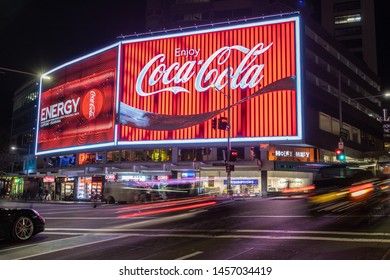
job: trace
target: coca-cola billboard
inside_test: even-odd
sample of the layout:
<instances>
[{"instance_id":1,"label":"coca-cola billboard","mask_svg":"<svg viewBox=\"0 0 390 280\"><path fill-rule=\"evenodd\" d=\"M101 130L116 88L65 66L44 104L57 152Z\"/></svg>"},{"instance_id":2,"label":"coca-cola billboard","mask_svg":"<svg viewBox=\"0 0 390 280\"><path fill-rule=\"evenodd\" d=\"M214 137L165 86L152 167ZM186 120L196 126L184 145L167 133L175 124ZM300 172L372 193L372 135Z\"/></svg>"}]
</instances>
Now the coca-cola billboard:
<instances>
[{"instance_id":1,"label":"coca-cola billboard","mask_svg":"<svg viewBox=\"0 0 390 280\"><path fill-rule=\"evenodd\" d=\"M232 142L286 140L301 140L301 112L299 25L299 17L287 19L230 26L170 35L125 41L121 46L121 73L120 82L121 92L118 105L119 123L118 136L119 144L138 144L144 141L172 143L191 143L224 142L228 136L228 130L212 129L212 118L228 117L229 99L230 95L230 136Z\"/></svg>"},{"instance_id":2,"label":"coca-cola billboard","mask_svg":"<svg viewBox=\"0 0 390 280\"><path fill-rule=\"evenodd\" d=\"M118 50L116 45L115 47L83 58L53 70L47 74L51 80L41 80L41 91L38 108L37 154L42 154L57 151L62 151L82 149L86 147L108 146L115 144L115 101L116 91Z\"/></svg>"},{"instance_id":3,"label":"coca-cola billboard","mask_svg":"<svg viewBox=\"0 0 390 280\"><path fill-rule=\"evenodd\" d=\"M38 110L36 152L42 154L121 145L153 145L181 143L196 144L226 142L229 133L232 142L257 142L279 140L302 140L301 98L300 39L299 16L288 18L231 25L214 28L139 38L121 42L58 67L44 74L51 77L50 81L42 80ZM229 130L213 129L212 124L214 119L221 119ZM227 121L230 110L230 116L228 125Z\"/></svg>"}]
</instances>

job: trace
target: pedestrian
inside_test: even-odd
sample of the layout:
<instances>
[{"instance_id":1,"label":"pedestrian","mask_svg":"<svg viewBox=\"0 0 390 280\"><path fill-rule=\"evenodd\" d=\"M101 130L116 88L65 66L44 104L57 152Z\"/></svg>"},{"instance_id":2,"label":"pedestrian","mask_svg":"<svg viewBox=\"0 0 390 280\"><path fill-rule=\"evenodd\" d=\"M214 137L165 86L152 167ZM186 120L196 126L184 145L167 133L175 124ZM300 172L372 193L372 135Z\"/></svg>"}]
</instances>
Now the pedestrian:
<instances>
[{"instance_id":1,"label":"pedestrian","mask_svg":"<svg viewBox=\"0 0 390 280\"><path fill-rule=\"evenodd\" d=\"M93 202L93 208L96 208L97 206L97 194L93 192L91 197Z\"/></svg>"}]
</instances>

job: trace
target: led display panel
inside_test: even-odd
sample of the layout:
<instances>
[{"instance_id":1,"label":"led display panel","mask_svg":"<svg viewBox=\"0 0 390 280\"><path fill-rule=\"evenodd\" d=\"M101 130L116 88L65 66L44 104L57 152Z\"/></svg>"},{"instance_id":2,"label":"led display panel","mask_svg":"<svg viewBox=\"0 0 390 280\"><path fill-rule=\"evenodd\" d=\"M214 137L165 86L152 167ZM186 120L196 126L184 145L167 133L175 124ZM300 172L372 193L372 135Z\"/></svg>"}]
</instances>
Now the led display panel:
<instances>
[{"instance_id":1,"label":"led display panel","mask_svg":"<svg viewBox=\"0 0 390 280\"><path fill-rule=\"evenodd\" d=\"M285 140L302 140L300 65L300 37L299 17L294 17L224 26L145 38L138 38L122 42L120 49L120 89L118 103L118 144L122 145L164 143L212 143L226 141L229 132L232 142ZM213 119L225 120L228 119L227 129L212 128Z\"/></svg>"},{"instance_id":2,"label":"led display panel","mask_svg":"<svg viewBox=\"0 0 390 280\"><path fill-rule=\"evenodd\" d=\"M115 145L115 103L117 75L118 48L115 46L90 55L64 65L45 74L49 79L41 79L41 91L39 99L37 127L36 154L42 154L61 151L78 150L87 147L94 147Z\"/></svg>"}]
</instances>

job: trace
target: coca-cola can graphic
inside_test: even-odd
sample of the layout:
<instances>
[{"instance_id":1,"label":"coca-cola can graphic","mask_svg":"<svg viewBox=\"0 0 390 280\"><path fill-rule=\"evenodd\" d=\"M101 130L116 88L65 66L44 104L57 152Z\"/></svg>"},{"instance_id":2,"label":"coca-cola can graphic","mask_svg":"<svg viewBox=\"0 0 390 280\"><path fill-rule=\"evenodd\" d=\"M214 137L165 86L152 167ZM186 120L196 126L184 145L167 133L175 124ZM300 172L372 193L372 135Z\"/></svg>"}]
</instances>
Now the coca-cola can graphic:
<instances>
[{"instance_id":1,"label":"coca-cola can graphic","mask_svg":"<svg viewBox=\"0 0 390 280\"><path fill-rule=\"evenodd\" d=\"M40 152L49 150L104 143L114 141L115 109L114 97L115 83L115 69L110 69L105 71L84 77L80 79L71 81L46 91L41 94L39 117L39 131L37 141L37 151Z\"/></svg>"}]
</instances>

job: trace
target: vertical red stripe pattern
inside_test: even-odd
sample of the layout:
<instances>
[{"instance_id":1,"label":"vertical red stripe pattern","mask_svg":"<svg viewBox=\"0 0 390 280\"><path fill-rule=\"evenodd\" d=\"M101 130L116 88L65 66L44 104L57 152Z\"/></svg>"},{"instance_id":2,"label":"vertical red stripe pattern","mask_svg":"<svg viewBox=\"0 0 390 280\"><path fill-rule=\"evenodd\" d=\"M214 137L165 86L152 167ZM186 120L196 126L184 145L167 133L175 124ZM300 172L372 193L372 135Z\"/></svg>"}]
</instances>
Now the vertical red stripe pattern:
<instances>
[{"instance_id":1,"label":"vertical red stripe pattern","mask_svg":"<svg viewBox=\"0 0 390 280\"><path fill-rule=\"evenodd\" d=\"M239 87L231 90L231 105L273 82L289 76L296 76L296 47L295 20L286 22L221 31L199 34L137 42L130 42L123 44L122 51L123 71L121 101L129 105L146 111L173 116L199 114L220 109L227 106L227 85L221 91L211 88L203 92L196 91L195 79L204 62L220 48L237 45L250 49L262 42L265 46L272 45L267 51L256 58L255 64L264 66L262 72L263 78L261 83L252 88L248 87L243 89ZM261 137L294 136L298 135L297 114L297 94L295 90L280 91L268 93L251 99L231 109L231 137ZM196 139L203 138L227 138L227 132L211 129L211 119L195 126L173 131L151 131L120 125L119 141L170 140ZM231 65L232 77L246 54L233 49L227 60L220 66L215 58L203 77L210 75L211 81L216 75L210 69L216 69L219 75ZM180 92L176 94L168 91L161 92L147 96L142 96L137 93L137 79L145 65L155 57L161 54L165 55L152 64L140 86L146 92L154 92L168 87L177 86L183 87L189 92ZM191 70L188 66L181 74L182 78L187 71L195 72L189 80L178 83L173 82L179 68L190 63L195 64ZM170 75L165 78L173 81L168 85L162 82L163 71L153 71L157 69L164 70L173 69ZM177 55L179 51L191 51L199 51L198 55ZM151 73L157 73L154 78L157 82L149 86ZM228 117L226 111L216 117ZM203 78L201 85L207 87L207 81ZM246 75L244 70L240 77ZM227 83L226 76L222 82ZM161 68L164 63L165 69Z\"/></svg>"}]
</instances>

